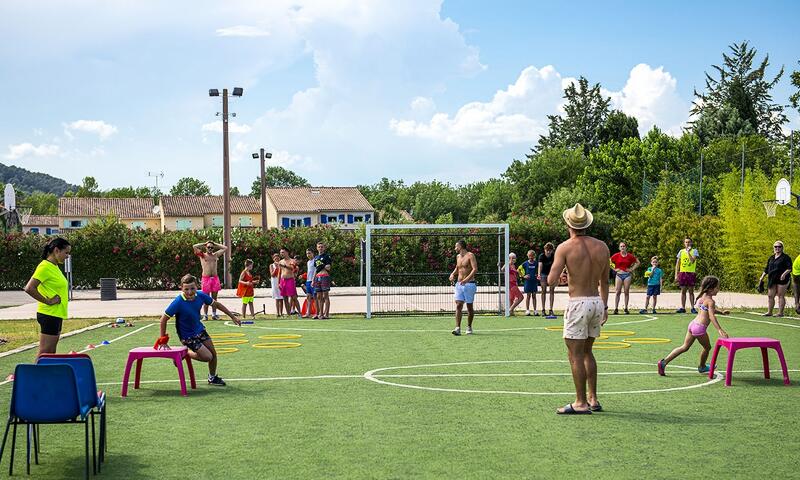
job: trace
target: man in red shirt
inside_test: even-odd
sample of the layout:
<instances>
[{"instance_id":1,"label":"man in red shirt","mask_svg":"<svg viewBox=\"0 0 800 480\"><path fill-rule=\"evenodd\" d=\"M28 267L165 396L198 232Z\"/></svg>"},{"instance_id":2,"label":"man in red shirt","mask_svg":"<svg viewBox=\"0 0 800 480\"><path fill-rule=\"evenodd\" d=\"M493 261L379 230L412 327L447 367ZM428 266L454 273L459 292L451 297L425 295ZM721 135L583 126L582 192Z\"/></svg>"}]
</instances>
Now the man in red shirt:
<instances>
[{"instance_id":1,"label":"man in red shirt","mask_svg":"<svg viewBox=\"0 0 800 480\"><path fill-rule=\"evenodd\" d=\"M618 314L618 308L621 294L624 286L625 299L624 308L624 313L629 314L629 305L630 287L632 280L632 273L640 264L637 258L632 254L628 252L626 243L622 241L619 245L619 252L610 257L611 263L615 273L615 283L616 293L614 315Z\"/></svg>"}]
</instances>

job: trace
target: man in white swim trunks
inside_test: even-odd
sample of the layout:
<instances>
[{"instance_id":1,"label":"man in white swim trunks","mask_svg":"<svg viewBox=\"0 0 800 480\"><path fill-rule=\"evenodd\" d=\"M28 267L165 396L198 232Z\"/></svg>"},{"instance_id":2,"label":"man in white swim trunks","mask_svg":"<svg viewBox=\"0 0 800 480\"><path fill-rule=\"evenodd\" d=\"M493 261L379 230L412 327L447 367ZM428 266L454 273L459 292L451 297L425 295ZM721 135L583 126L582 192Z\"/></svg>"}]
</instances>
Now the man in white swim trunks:
<instances>
[{"instance_id":1,"label":"man in white swim trunks","mask_svg":"<svg viewBox=\"0 0 800 480\"><path fill-rule=\"evenodd\" d=\"M576 401L557 410L557 414L589 414L603 410L597 399L597 365L592 352L593 343L600 334L601 327L608 319L607 305L609 290L608 280L610 260L608 246L603 242L587 235L586 231L593 221L593 215L579 203L562 213L569 230L570 238L558 246L548 280L552 284L558 281L559 275L566 265L569 277L568 287L569 301L564 317L563 335L567 348L576 394Z\"/></svg>"},{"instance_id":2,"label":"man in white swim trunks","mask_svg":"<svg viewBox=\"0 0 800 480\"><path fill-rule=\"evenodd\" d=\"M477 261L475 255L467 250L466 240L460 240L456 242L455 249L457 253L456 266L449 278L451 282L455 282L455 296L456 310L455 315L456 327L451 333L456 336L461 336L461 324L463 307L466 303L468 315L468 324L466 334L471 335L473 332L472 327L474 315L473 303L477 288L475 277L477 270Z\"/></svg>"}]
</instances>

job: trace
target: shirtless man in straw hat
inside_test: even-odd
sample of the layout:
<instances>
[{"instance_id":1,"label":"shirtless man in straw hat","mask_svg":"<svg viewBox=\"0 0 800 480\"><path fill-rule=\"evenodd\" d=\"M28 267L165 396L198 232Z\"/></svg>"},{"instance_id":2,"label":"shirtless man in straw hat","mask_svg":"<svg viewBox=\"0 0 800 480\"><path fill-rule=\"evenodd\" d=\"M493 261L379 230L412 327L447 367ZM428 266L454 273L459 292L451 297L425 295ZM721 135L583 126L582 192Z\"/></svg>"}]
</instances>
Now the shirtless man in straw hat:
<instances>
[{"instance_id":1,"label":"shirtless man in straw hat","mask_svg":"<svg viewBox=\"0 0 800 480\"><path fill-rule=\"evenodd\" d=\"M592 352L592 347L608 317L607 306L609 291L608 279L610 258L608 246L603 242L587 235L586 231L592 223L594 216L579 203L573 207L564 211L562 215L569 229L570 238L558 246L547 283L556 284L565 265L569 276L569 302L564 315L563 335L568 351L569 360L576 392L576 400L557 410L557 414L589 414L603 410L597 399L597 365Z\"/></svg>"}]
</instances>

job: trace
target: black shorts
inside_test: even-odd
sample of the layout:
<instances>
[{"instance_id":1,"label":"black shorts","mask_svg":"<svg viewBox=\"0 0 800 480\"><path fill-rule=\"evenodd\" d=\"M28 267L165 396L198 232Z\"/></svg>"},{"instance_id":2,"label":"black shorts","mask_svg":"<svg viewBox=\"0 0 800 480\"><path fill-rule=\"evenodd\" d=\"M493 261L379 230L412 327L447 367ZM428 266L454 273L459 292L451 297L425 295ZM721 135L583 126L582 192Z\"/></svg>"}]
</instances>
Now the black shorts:
<instances>
[{"instance_id":1,"label":"black shorts","mask_svg":"<svg viewBox=\"0 0 800 480\"><path fill-rule=\"evenodd\" d=\"M193 351L196 352L202 347L204 346L204 342L210 340L211 338L205 329L197 335L185 339L181 339L181 343L186 346Z\"/></svg>"},{"instance_id":2,"label":"black shorts","mask_svg":"<svg viewBox=\"0 0 800 480\"><path fill-rule=\"evenodd\" d=\"M60 335L62 328L63 319L45 314L41 313L37 313L37 322L41 325L41 334L52 335Z\"/></svg>"}]
</instances>

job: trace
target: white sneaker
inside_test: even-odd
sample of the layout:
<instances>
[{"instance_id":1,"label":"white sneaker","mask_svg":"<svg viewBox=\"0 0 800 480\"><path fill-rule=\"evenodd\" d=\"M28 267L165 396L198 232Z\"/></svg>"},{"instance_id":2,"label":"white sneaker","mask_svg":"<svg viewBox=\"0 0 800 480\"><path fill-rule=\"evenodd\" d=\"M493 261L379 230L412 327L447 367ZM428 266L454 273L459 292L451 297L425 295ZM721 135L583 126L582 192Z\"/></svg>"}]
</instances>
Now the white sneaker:
<instances>
[{"instance_id":1,"label":"white sneaker","mask_svg":"<svg viewBox=\"0 0 800 480\"><path fill-rule=\"evenodd\" d=\"M473 331L471 327L467 327L466 334L468 335L472 335L473 333Z\"/></svg>"},{"instance_id":2,"label":"white sneaker","mask_svg":"<svg viewBox=\"0 0 800 480\"><path fill-rule=\"evenodd\" d=\"M460 328L455 328L451 333L456 336L460 336L461 335L461 331Z\"/></svg>"},{"instance_id":3,"label":"white sneaker","mask_svg":"<svg viewBox=\"0 0 800 480\"><path fill-rule=\"evenodd\" d=\"M530 316L530 310L526 310L525 313L526 316Z\"/></svg>"}]
</instances>

